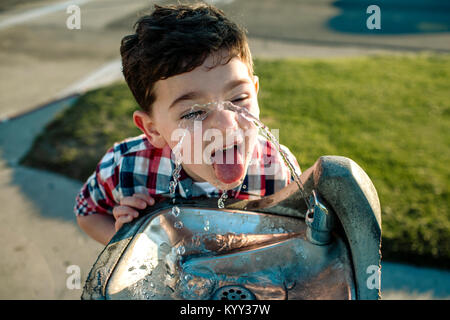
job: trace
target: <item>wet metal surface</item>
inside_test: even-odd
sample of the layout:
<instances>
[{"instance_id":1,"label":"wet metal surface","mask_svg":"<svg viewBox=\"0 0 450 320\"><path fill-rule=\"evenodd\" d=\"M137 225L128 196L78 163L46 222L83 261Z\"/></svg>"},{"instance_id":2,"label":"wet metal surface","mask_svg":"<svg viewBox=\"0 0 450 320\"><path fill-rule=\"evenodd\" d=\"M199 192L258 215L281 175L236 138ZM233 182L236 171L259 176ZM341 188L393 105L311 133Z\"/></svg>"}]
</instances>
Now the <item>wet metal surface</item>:
<instances>
[{"instance_id":1,"label":"wet metal surface","mask_svg":"<svg viewBox=\"0 0 450 320\"><path fill-rule=\"evenodd\" d=\"M148 221L123 254L110 278L105 292L108 299L213 299L216 291L229 286L240 286L259 299L316 299L326 294L328 298L339 299L349 299L354 298L351 266L347 258L348 253L344 244L338 240L328 246L315 246L306 239L306 225L297 219L230 210L210 210L187 207L181 207L181 212L175 219L170 210L164 210ZM211 219L208 232L204 231L205 222ZM176 221L182 221L183 228L176 228ZM310 284L310 279L314 279L314 284ZM333 278L333 286L328 285Z\"/></svg>"},{"instance_id":2,"label":"wet metal surface","mask_svg":"<svg viewBox=\"0 0 450 320\"><path fill-rule=\"evenodd\" d=\"M135 221L122 227L96 261L86 282L82 299L217 299L217 293L233 286L240 287L257 299L380 299L379 281L373 281L374 286L367 284L370 276L374 280L380 277L381 215L377 193L371 181L362 169L350 159L336 156L323 156L300 176L306 195L310 196L317 192L317 197L310 197L315 212L308 212L303 199L295 184L291 184L276 194L262 199L249 201L229 199L225 209L217 209L217 199L192 200L176 199L157 204L144 213ZM369 267L375 274L366 274ZM180 209L173 212L175 206Z\"/></svg>"}]
</instances>

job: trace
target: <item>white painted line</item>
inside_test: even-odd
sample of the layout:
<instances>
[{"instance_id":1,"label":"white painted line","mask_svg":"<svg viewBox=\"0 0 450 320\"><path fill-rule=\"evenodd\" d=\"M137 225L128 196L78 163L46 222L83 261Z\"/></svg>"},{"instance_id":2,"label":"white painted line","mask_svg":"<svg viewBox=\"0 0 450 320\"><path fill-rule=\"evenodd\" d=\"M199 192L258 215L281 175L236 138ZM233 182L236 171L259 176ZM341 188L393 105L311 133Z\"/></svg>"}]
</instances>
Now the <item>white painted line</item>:
<instances>
[{"instance_id":1,"label":"white painted line","mask_svg":"<svg viewBox=\"0 0 450 320\"><path fill-rule=\"evenodd\" d=\"M84 93L87 91L102 87L120 80L124 80L122 69L121 59L116 59L105 64L95 71L61 91L56 95L52 97L50 101L19 113L14 115L8 115L0 118L0 125L7 122L40 109L47 107L60 100L64 100Z\"/></svg>"},{"instance_id":2,"label":"white painted line","mask_svg":"<svg viewBox=\"0 0 450 320\"><path fill-rule=\"evenodd\" d=\"M88 2L93 0L74 0L72 1L65 1L65 2L48 5L37 9L33 9L13 16L2 21L0 21L0 29L6 28L22 23L27 22L33 19L55 12L59 11L64 10L70 5L81 5Z\"/></svg>"},{"instance_id":3,"label":"white painted line","mask_svg":"<svg viewBox=\"0 0 450 320\"><path fill-rule=\"evenodd\" d=\"M121 59L116 59L105 64L95 71L73 84L60 92L57 97L58 98L77 93L82 93L92 89L107 85L114 82L119 80L124 79L122 71L122 64Z\"/></svg>"}]
</instances>

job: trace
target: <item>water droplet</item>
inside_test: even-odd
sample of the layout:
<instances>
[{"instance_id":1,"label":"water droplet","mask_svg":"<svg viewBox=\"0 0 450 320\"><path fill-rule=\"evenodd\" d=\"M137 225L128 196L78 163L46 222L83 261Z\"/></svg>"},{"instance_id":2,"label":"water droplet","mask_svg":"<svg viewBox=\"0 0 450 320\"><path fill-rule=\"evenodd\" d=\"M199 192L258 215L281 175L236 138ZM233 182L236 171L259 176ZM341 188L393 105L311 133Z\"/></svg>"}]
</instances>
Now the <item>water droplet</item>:
<instances>
[{"instance_id":1,"label":"water droplet","mask_svg":"<svg viewBox=\"0 0 450 320\"><path fill-rule=\"evenodd\" d=\"M193 276L189 274L185 274L187 275L184 275L183 280L184 284L188 290L192 290L194 286L195 285L193 281L190 280L193 280Z\"/></svg>"},{"instance_id":2,"label":"water droplet","mask_svg":"<svg viewBox=\"0 0 450 320\"><path fill-rule=\"evenodd\" d=\"M180 208L176 206L172 207L172 214L176 217L178 217L180 213Z\"/></svg>"},{"instance_id":3,"label":"water droplet","mask_svg":"<svg viewBox=\"0 0 450 320\"><path fill-rule=\"evenodd\" d=\"M170 181L169 184L169 190L171 194L174 194L176 190L176 182L174 181Z\"/></svg>"},{"instance_id":4,"label":"water droplet","mask_svg":"<svg viewBox=\"0 0 450 320\"><path fill-rule=\"evenodd\" d=\"M295 287L296 283L296 281L294 280L286 280L284 284L287 290L291 290Z\"/></svg>"},{"instance_id":5,"label":"water droplet","mask_svg":"<svg viewBox=\"0 0 450 320\"><path fill-rule=\"evenodd\" d=\"M225 201L228 197L228 195L226 190L224 190L221 196L218 201L218 208L219 208L223 209L225 206L224 201L225 203Z\"/></svg>"},{"instance_id":6,"label":"water droplet","mask_svg":"<svg viewBox=\"0 0 450 320\"><path fill-rule=\"evenodd\" d=\"M184 246L181 246L177 248L177 253L178 255L182 255L184 254L186 250Z\"/></svg>"},{"instance_id":7,"label":"water droplet","mask_svg":"<svg viewBox=\"0 0 450 320\"><path fill-rule=\"evenodd\" d=\"M175 228L179 229L183 228L183 222L178 220L178 221L175 222L174 225Z\"/></svg>"}]
</instances>

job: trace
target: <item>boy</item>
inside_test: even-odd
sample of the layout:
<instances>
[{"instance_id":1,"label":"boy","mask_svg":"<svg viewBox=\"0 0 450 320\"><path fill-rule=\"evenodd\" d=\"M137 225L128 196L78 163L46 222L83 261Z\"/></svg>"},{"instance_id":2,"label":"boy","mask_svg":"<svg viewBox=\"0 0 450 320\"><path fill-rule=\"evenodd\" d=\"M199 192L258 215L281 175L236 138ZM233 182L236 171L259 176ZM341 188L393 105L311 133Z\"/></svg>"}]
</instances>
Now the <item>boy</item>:
<instances>
[{"instance_id":1,"label":"boy","mask_svg":"<svg viewBox=\"0 0 450 320\"><path fill-rule=\"evenodd\" d=\"M218 196L226 192L229 197L245 199L270 195L284 187L292 181L292 177L273 144L257 135L257 128L251 120L260 116L257 98L259 86L258 78L253 75L253 63L244 31L213 6L202 4L191 5L161 6L156 5L153 14L140 18L136 25L136 33L122 38L121 51L124 77L141 109L133 114L134 123L144 134L115 144L101 160L92 176L88 179L77 197L75 209L78 224L89 236L106 245L120 227L138 217L138 211L170 197L177 196L188 198L204 196ZM174 184L174 171L179 160L175 155L182 156L178 185ZM300 171L294 156L283 146L287 155ZM174 139L174 133L181 129L183 138ZM176 187L175 192L170 192L170 184ZM199 161L194 157L203 154ZM229 141L230 134L234 139Z\"/></svg>"}]
</instances>

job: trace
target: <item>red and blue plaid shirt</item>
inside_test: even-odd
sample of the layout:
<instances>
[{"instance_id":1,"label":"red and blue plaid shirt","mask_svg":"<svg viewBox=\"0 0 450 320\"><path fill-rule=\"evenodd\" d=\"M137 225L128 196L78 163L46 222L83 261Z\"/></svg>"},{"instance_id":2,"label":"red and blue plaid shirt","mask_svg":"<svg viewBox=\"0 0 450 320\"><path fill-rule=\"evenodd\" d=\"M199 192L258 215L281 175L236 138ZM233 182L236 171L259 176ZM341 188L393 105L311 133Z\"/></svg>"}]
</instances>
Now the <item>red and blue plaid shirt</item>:
<instances>
[{"instance_id":1,"label":"red and blue plaid shirt","mask_svg":"<svg viewBox=\"0 0 450 320\"><path fill-rule=\"evenodd\" d=\"M77 196L74 210L76 215L88 215L96 213L111 214L114 207L118 205L122 198L138 193L150 194L157 202L175 196L180 196L184 198L206 197L219 197L223 191L213 188L206 191L197 184L182 168L175 195L169 193L169 185L175 165L173 154L168 145L162 149L154 148L143 134L115 144L104 156L97 166L95 171L88 179ZM293 177L273 144L259 136L246 176L242 185L227 191L229 198L246 199L253 199L270 195L280 190L293 181ZM300 174L300 169L294 156L285 146L281 146L291 162L296 166L297 173Z\"/></svg>"}]
</instances>

